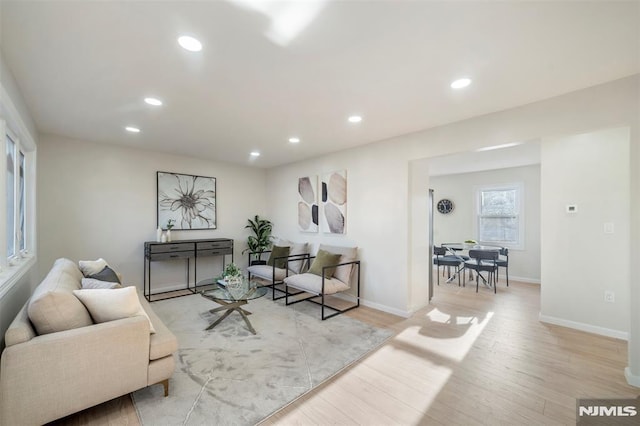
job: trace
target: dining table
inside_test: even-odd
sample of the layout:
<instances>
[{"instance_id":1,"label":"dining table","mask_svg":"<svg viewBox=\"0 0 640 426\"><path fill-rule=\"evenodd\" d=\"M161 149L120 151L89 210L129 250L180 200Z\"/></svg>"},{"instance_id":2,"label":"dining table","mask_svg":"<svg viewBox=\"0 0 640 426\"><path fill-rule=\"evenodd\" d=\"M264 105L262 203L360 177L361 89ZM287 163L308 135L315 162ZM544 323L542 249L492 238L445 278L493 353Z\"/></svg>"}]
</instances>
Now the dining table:
<instances>
[{"instance_id":1,"label":"dining table","mask_svg":"<svg viewBox=\"0 0 640 426\"><path fill-rule=\"evenodd\" d=\"M460 273L464 273L465 267L466 269L465 261L469 260L468 252L471 250L494 251L499 252L500 247L494 246L482 245L474 243L459 243L442 243L441 246L447 249L448 253L457 258L461 261L461 263L450 277L445 281L448 283L452 282ZM483 280L486 286L488 284L485 278L481 275L479 275ZM470 281L473 281L473 275L470 273L469 277ZM463 254L465 252L468 254Z\"/></svg>"}]
</instances>

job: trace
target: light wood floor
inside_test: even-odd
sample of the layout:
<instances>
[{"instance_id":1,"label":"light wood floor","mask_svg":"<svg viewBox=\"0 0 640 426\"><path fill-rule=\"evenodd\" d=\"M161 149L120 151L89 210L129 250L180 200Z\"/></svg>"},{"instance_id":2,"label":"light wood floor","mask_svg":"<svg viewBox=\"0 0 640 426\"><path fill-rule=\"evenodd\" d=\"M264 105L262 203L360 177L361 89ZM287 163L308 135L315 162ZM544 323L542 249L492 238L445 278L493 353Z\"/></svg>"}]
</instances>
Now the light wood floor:
<instances>
[{"instance_id":1,"label":"light wood floor","mask_svg":"<svg viewBox=\"0 0 640 426\"><path fill-rule=\"evenodd\" d=\"M576 398L638 397L640 390L627 385L623 373L627 360L626 342L538 322L540 286L513 282L507 290L501 282L497 295L483 287L477 295L474 286L460 288L454 284L439 285L430 306L405 319L364 307L351 311L349 315L368 323L393 330L395 335L378 349L326 383L263 421L260 425L414 425L533 424L537 425L574 424ZM69 417L56 423L63 425L138 425L138 419L129 397L125 396Z\"/></svg>"}]
</instances>

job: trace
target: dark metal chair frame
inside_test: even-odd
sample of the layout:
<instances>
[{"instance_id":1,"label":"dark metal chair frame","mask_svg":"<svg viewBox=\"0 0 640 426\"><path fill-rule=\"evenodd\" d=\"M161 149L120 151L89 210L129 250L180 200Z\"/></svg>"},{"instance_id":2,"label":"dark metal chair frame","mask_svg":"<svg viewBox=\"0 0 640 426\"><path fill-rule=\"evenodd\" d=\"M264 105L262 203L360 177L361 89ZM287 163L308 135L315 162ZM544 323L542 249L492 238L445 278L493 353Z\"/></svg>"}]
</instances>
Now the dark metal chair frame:
<instances>
[{"instance_id":1,"label":"dark metal chair frame","mask_svg":"<svg viewBox=\"0 0 640 426\"><path fill-rule=\"evenodd\" d=\"M437 281L437 285L440 285L439 279L440 275L439 273L439 269L441 266L445 266L448 268L452 267L452 266L457 268L455 273L458 278L458 284L460 287L460 273L463 271L459 268L464 262L463 258L456 255L447 255L448 250L446 247L442 247L434 246L434 253L433 264L438 267ZM450 272L449 277L450 279Z\"/></svg>"},{"instance_id":2,"label":"dark metal chair frame","mask_svg":"<svg viewBox=\"0 0 640 426\"><path fill-rule=\"evenodd\" d=\"M285 278L289 276L289 270L288 266L289 262L298 261L304 262L301 266L301 272L308 265L311 257L307 252L302 254L292 255L276 257L272 266L272 273L271 284L265 285L263 286L272 288L272 300L278 300L283 298L287 295L276 297L276 290L285 294L287 291L286 285L284 290L275 286L284 284L283 280L278 281L275 277L276 273L276 264L278 260L285 259ZM271 250L268 250L260 253L250 252L248 257L249 261L248 263L251 267L251 255L258 255L258 260L261 260L261 253L271 253ZM248 272L248 278L251 279L251 272ZM292 295L302 294L303 292L289 294Z\"/></svg>"},{"instance_id":3,"label":"dark metal chair frame","mask_svg":"<svg viewBox=\"0 0 640 426\"><path fill-rule=\"evenodd\" d=\"M497 261L499 257L499 250L472 250L469 251L470 261L465 261L465 268L476 271L476 292L478 292L480 279L481 277L485 284L492 285L495 293L497 293L496 276L498 268ZM481 274L481 272L488 272L488 276L486 280Z\"/></svg>"},{"instance_id":4,"label":"dark metal chair frame","mask_svg":"<svg viewBox=\"0 0 640 426\"><path fill-rule=\"evenodd\" d=\"M509 260L509 249L505 247L500 247L499 254L500 256L504 256L505 258L504 259L498 258L497 263L498 267L503 267L505 268L506 278L506 282L507 288L509 285L509 276L508 272ZM499 269L496 273L496 280L499 280Z\"/></svg>"},{"instance_id":5,"label":"dark metal chair frame","mask_svg":"<svg viewBox=\"0 0 640 426\"><path fill-rule=\"evenodd\" d=\"M361 278L360 271L360 263L359 259L354 261L346 262L337 264L324 266L322 269L322 285L320 294L316 294L310 293L310 296L294 300L290 302L288 297L303 293L309 293L305 291L301 291L297 293L289 293L288 286L285 281L285 297L285 305L290 305L305 301L307 301L321 306L321 318L323 321L356 308L360 306L360 282ZM357 265L357 282L356 303L352 306L342 309L330 306L325 303L325 270L350 264ZM325 316L325 307L336 312ZM321 297L320 301L315 300L316 298ZM315 256L310 256L309 259L315 258Z\"/></svg>"}]
</instances>

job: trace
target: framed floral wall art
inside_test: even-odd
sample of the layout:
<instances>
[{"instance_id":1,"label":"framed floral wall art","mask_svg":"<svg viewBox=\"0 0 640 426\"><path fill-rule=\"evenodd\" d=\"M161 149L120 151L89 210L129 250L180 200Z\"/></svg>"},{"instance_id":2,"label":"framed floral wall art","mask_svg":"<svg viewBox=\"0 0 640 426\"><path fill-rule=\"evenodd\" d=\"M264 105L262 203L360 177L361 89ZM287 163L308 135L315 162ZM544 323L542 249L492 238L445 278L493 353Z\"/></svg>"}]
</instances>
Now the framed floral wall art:
<instances>
[{"instance_id":1,"label":"framed floral wall art","mask_svg":"<svg viewBox=\"0 0 640 426\"><path fill-rule=\"evenodd\" d=\"M192 230L217 229L216 210L216 178L157 171L157 226L165 229L169 220L173 220L173 230Z\"/></svg>"}]
</instances>

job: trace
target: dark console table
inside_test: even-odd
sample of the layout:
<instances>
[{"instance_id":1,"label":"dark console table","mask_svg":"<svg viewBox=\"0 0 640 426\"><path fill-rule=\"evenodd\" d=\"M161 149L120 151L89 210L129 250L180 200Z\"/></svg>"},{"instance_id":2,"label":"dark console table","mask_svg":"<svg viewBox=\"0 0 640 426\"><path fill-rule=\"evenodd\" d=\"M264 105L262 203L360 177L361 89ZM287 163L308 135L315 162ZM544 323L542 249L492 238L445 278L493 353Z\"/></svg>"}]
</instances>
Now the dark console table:
<instances>
[{"instance_id":1,"label":"dark console table","mask_svg":"<svg viewBox=\"0 0 640 426\"><path fill-rule=\"evenodd\" d=\"M197 292L197 263L199 258L213 256L223 256L223 269L226 262L226 256L230 256L233 263L233 247L234 243L232 239L218 238L216 239L205 239L181 240L170 242L161 242L149 241L144 243L144 294L147 300L151 302L151 297L154 295L176 292L181 290L174 290L152 294L151 266L151 262L181 259L185 260L187 276L186 289L188 292L170 297L177 297L190 294ZM190 285L190 276L191 263L193 263L193 289Z\"/></svg>"}]
</instances>

